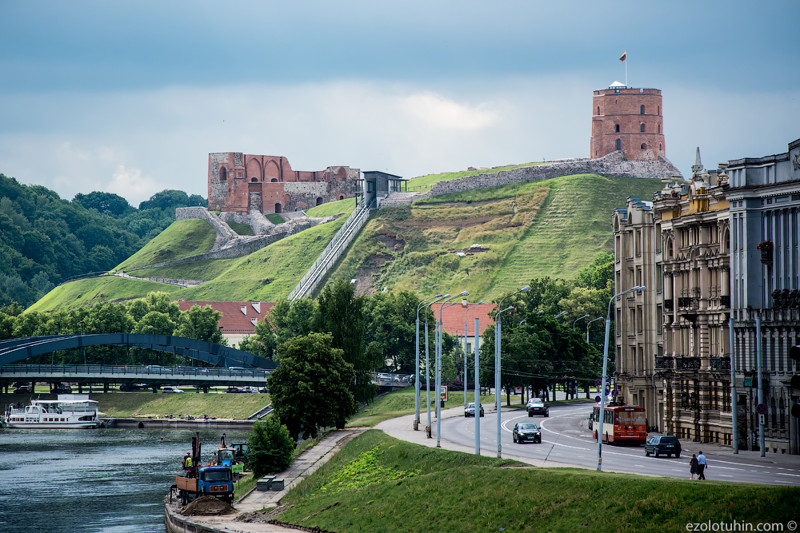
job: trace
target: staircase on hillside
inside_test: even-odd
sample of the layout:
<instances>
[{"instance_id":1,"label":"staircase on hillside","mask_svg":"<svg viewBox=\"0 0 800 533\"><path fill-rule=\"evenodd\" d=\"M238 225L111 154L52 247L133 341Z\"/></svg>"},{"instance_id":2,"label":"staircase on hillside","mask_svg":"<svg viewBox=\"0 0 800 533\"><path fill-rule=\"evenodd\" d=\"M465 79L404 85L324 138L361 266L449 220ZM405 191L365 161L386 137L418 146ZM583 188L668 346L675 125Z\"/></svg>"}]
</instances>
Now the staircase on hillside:
<instances>
[{"instance_id":1,"label":"staircase on hillside","mask_svg":"<svg viewBox=\"0 0 800 533\"><path fill-rule=\"evenodd\" d=\"M296 299L309 296L316 288L335 264L357 235L368 219L371 209L375 206L374 201L369 204L363 202L356 208L307 272L288 296L289 301Z\"/></svg>"}]
</instances>

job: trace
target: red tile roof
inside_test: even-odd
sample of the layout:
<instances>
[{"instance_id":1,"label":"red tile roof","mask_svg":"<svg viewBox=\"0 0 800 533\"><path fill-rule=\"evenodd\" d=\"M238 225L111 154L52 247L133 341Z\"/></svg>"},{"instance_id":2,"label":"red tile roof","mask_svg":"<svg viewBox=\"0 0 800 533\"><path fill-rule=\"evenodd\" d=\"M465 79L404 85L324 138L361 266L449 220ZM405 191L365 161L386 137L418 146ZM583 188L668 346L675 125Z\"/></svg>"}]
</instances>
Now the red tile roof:
<instances>
[{"instance_id":1,"label":"red tile roof","mask_svg":"<svg viewBox=\"0 0 800 533\"><path fill-rule=\"evenodd\" d=\"M263 321L265 316L276 303L272 302L244 301L246 302L196 301L177 300L181 311L186 311L194 306L210 306L215 310L222 313L219 324L222 328L223 334L255 334L255 322Z\"/></svg>"},{"instance_id":2,"label":"red tile roof","mask_svg":"<svg viewBox=\"0 0 800 533\"><path fill-rule=\"evenodd\" d=\"M474 336L474 322L475 318L479 318L479 335L481 335L487 326L494 324L493 319L487 314L497 306L494 304L468 304L465 306L460 303L453 305L449 305L443 310L442 315L443 329L448 333L455 336L464 336L464 328L465 310L467 315L467 334L470 338ZM437 303L430 306L435 312L435 317L438 321L440 309L442 304Z\"/></svg>"}]
</instances>

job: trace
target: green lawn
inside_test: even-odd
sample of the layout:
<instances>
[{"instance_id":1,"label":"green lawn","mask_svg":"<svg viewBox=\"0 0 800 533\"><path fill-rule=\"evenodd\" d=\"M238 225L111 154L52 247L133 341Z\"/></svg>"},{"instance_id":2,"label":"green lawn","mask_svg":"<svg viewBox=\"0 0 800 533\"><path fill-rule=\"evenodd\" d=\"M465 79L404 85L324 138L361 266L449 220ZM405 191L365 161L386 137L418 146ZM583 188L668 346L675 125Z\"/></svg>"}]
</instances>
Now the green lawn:
<instances>
[{"instance_id":1,"label":"green lawn","mask_svg":"<svg viewBox=\"0 0 800 533\"><path fill-rule=\"evenodd\" d=\"M796 519L800 488L648 477L576 469L534 468L512 461L426 447L397 440L374 429L355 438L327 463L285 496L282 502L288 508L276 519L297 525L342 533L359 531L388 532L451 531L455 532L586 531L640 532L647 531L686 531L685 523L713 521L784 522Z\"/></svg>"}]
</instances>

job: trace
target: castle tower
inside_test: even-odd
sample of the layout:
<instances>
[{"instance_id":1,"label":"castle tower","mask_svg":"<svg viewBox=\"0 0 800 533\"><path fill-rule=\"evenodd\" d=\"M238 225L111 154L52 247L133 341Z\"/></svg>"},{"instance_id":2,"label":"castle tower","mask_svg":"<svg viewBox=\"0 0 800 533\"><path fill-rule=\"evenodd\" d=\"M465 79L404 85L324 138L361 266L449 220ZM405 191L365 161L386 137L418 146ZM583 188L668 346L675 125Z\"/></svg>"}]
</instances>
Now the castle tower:
<instances>
[{"instance_id":1,"label":"castle tower","mask_svg":"<svg viewBox=\"0 0 800 533\"><path fill-rule=\"evenodd\" d=\"M593 91L592 134L590 148L590 159L599 158L620 149L627 160L656 160L660 157L665 157L665 144L663 130L662 98L660 89L647 89L629 88L616 81L607 89Z\"/></svg>"}]
</instances>

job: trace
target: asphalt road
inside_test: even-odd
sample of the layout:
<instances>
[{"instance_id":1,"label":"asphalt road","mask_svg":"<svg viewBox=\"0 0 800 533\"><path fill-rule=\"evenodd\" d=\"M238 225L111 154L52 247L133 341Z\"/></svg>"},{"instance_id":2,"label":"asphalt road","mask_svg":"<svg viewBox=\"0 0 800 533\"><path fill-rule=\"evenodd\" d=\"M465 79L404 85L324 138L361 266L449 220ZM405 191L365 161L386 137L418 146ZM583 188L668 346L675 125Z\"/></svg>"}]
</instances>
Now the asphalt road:
<instances>
[{"instance_id":1,"label":"asphalt road","mask_svg":"<svg viewBox=\"0 0 800 533\"><path fill-rule=\"evenodd\" d=\"M796 456L777 456L771 453L762 459L757 452L744 451L735 456L730 448L681 440L683 451L680 458L646 457L642 446L602 445L602 466L604 471L626 472L664 477L689 478L689 460L692 454L703 450L708 459L707 479L768 484L800 485L800 458ZM597 468L597 444L588 428L587 421L592 403L573 405L550 405L549 418L537 416L530 419L524 410L503 410L501 426L501 453L503 457L512 457L544 466L560 466L573 465L584 468ZM442 419L442 440L474 448L475 418L453 417ZM534 421L542 427L542 443L515 444L512 440L512 432L515 422ZM481 421L481 452L496 451L496 414L488 411Z\"/></svg>"}]
</instances>

